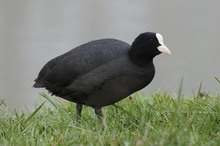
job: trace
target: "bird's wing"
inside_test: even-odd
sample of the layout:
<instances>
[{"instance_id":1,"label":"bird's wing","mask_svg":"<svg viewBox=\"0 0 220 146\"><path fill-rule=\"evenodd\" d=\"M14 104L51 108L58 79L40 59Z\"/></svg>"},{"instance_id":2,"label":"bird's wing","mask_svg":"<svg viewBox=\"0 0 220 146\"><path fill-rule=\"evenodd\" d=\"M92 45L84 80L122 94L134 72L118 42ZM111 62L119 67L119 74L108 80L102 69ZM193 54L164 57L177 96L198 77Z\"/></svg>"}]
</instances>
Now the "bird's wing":
<instances>
[{"instance_id":1,"label":"bird's wing","mask_svg":"<svg viewBox=\"0 0 220 146\"><path fill-rule=\"evenodd\" d=\"M72 82L77 78L104 64L112 60L124 55L129 51L130 45L124 42L118 40L112 39L101 39L103 40L92 41L90 42L75 48L68 52L49 61L42 69L39 74L37 80L36 78L36 83L41 83L43 87L50 86L61 88L68 85Z\"/></svg>"}]
</instances>

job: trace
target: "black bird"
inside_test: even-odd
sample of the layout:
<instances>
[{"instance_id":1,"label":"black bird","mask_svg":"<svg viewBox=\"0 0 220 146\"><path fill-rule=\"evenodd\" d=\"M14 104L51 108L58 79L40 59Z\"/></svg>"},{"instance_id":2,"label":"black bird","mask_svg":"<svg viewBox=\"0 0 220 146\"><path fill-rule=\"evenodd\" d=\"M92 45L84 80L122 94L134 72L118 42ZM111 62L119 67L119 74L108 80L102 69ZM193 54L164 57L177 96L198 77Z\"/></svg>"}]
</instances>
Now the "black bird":
<instances>
[{"instance_id":1,"label":"black bird","mask_svg":"<svg viewBox=\"0 0 220 146\"><path fill-rule=\"evenodd\" d=\"M82 106L84 105L93 107L96 114L103 124L105 124L101 108L105 106L113 104L125 98L131 94L147 86L152 80L155 74L155 68L153 64L153 58L160 53L171 54L170 50L164 45L162 35L158 33L147 32L139 35L131 45L122 41L114 39L104 39L92 41L77 47L51 60L43 67L38 76L33 87L39 88L44 87L54 95L76 103L76 120L79 122L81 115Z\"/></svg>"}]
</instances>

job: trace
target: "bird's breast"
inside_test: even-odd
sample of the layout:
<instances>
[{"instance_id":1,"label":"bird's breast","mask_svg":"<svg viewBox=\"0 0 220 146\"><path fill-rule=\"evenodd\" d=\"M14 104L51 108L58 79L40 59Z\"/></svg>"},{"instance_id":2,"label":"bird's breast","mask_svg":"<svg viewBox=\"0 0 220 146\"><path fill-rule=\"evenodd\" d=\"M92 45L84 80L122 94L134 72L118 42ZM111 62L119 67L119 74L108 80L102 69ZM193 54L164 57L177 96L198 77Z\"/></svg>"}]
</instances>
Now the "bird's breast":
<instances>
[{"instance_id":1,"label":"bird's breast","mask_svg":"<svg viewBox=\"0 0 220 146\"><path fill-rule=\"evenodd\" d=\"M86 99L85 104L94 107L101 107L109 105L117 102L125 98L131 94L135 92L144 88L145 87L153 80L155 72L154 67L149 70L147 70L141 69L136 71L139 73L129 73L119 74L116 76L109 78L107 78L89 94L90 96Z\"/></svg>"}]
</instances>

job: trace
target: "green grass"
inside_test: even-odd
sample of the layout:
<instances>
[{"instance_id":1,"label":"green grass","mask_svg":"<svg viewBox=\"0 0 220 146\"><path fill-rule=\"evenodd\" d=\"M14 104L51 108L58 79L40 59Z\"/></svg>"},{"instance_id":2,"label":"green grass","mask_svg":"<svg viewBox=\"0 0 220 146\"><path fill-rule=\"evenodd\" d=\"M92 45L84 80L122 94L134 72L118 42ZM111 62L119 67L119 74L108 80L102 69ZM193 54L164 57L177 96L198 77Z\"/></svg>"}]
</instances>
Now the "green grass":
<instances>
[{"instance_id":1,"label":"green grass","mask_svg":"<svg viewBox=\"0 0 220 146\"><path fill-rule=\"evenodd\" d=\"M204 145L211 146L220 144L220 97L216 96L206 95L206 99L202 99L195 94L195 97L187 98L180 93L177 94L178 98L164 93L158 93L158 92L149 97L143 97L143 95L137 94L132 95L132 98L127 98L113 106L104 107L104 113L108 126L105 130L102 128L91 107L84 107L82 114L82 120L81 125L77 126L75 122L75 104L61 100L55 100L54 98L44 94L41 94L46 102L42 102L42 104L38 106L34 112L26 111L23 112L11 111L3 101L0 101L0 145L24 146L37 145L41 146L48 145L56 146L81 145L101 145L112 146L119 145L140 146L157 145L168 146L187 145L185 146L196 145L200 146Z\"/></svg>"}]
</instances>

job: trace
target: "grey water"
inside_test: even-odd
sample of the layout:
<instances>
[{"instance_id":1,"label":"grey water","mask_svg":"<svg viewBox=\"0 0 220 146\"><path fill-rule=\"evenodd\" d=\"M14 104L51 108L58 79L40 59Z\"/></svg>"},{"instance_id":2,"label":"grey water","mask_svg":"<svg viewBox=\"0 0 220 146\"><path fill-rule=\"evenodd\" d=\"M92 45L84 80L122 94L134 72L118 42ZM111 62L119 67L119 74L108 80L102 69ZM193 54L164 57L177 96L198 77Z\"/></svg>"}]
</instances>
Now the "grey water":
<instances>
[{"instance_id":1,"label":"grey water","mask_svg":"<svg viewBox=\"0 0 220 146\"><path fill-rule=\"evenodd\" d=\"M94 0L90 1L60 1L56 0L52 1L47 0L41 1L30 1L26 0L20 1L16 1L0 0L0 99L4 99L6 104L12 109L34 109L36 104L40 104L39 92L44 91L43 89L32 89L33 81L44 64L51 59L83 43L93 40L103 38L116 38L131 43L137 35L142 32L151 31L158 32L163 35L165 43L172 52L172 56L162 55L155 58L154 61L156 68L156 75L152 83L140 92L149 95L157 91L166 91L172 94L177 93L181 78L183 78L183 94L190 95L197 91L202 81L202 91L214 94L219 94L220 85L214 78L215 76L220 78L220 23L219 10L220 1L214 0L207 1L203 0L167 1L142 0L136 1L117 0L109 1Z\"/></svg>"}]
</instances>

